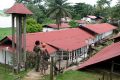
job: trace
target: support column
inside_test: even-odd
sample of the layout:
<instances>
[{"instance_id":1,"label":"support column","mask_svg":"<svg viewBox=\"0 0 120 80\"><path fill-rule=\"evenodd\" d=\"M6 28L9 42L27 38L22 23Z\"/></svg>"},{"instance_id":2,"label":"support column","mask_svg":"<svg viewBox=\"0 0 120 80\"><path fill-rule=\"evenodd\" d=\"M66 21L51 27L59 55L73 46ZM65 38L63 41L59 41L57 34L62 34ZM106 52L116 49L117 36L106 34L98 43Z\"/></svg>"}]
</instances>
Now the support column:
<instances>
[{"instance_id":1,"label":"support column","mask_svg":"<svg viewBox=\"0 0 120 80\"><path fill-rule=\"evenodd\" d=\"M85 61L85 47L83 47L83 51L84 59Z\"/></svg>"},{"instance_id":2,"label":"support column","mask_svg":"<svg viewBox=\"0 0 120 80\"><path fill-rule=\"evenodd\" d=\"M63 56L64 58L63 53L63 49L62 52L61 60L63 60Z\"/></svg>"},{"instance_id":3,"label":"support column","mask_svg":"<svg viewBox=\"0 0 120 80\"><path fill-rule=\"evenodd\" d=\"M15 26L14 21L15 17L16 16L12 15L12 46L13 50L15 47L14 42L15 44Z\"/></svg>"},{"instance_id":4,"label":"support column","mask_svg":"<svg viewBox=\"0 0 120 80\"><path fill-rule=\"evenodd\" d=\"M23 63L23 58L22 45L22 17L23 16L19 15L19 49L20 61L20 65L21 63L22 61Z\"/></svg>"},{"instance_id":5,"label":"support column","mask_svg":"<svg viewBox=\"0 0 120 80\"><path fill-rule=\"evenodd\" d=\"M69 56L69 62L70 60L70 55L71 57L70 52L68 52Z\"/></svg>"},{"instance_id":6,"label":"support column","mask_svg":"<svg viewBox=\"0 0 120 80\"><path fill-rule=\"evenodd\" d=\"M70 61L72 61L72 52L70 52Z\"/></svg>"},{"instance_id":7,"label":"support column","mask_svg":"<svg viewBox=\"0 0 120 80\"><path fill-rule=\"evenodd\" d=\"M75 61L76 57L76 53L74 49L74 58L73 58Z\"/></svg>"},{"instance_id":8,"label":"support column","mask_svg":"<svg viewBox=\"0 0 120 80\"><path fill-rule=\"evenodd\" d=\"M113 75L114 65L114 61L112 61L111 66L110 78L110 80L113 80Z\"/></svg>"},{"instance_id":9,"label":"support column","mask_svg":"<svg viewBox=\"0 0 120 80\"><path fill-rule=\"evenodd\" d=\"M68 59L69 61L69 53L68 50L66 56L67 56L66 67L67 69L69 64L69 63Z\"/></svg>"},{"instance_id":10,"label":"support column","mask_svg":"<svg viewBox=\"0 0 120 80\"><path fill-rule=\"evenodd\" d=\"M74 56L74 52L72 50L71 54L72 58L72 64L73 62Z\"/></svg>"},{"instance_id":11,"label":"support column","mask_svg":"<svg viewBox=\"0 0 120 80\"><path fill-rule=\"evenodd\" d=\"M22 56L21 58L22 53L21 55L22 51L22 17L19 15L17 15L16 18L16 46L17 60L17 66L18 70L17 70L19 73L20 69L20 63L22 59L21 60Z\"/></svg>"},{"instance_id":12,"label":"support column","mask_svg":"<svg viewBox=\"0 0 120 80\"><path fill-rule=\"evenodd\" d=\"M23 48L24 58L25 70L27 70L27 67L26 60L27 62L26 57L27 59L26 54L26 14L23 19L23 25L24 29L23 36Z\"/></svg>"},{"instance_id":13,"label":"support column","mask_svg":"<svg viewBox=\"0 0 120 80\"><path fill-rule=\"evenodd\" d=\"M76 63L78 63L78 52L77 54L78 51L76 49Z\"/></svg>"},{"instance_id":14,"label":"support column","mask_svg":"<svg viewBox=\"0 0 120 80\"><path fill-rule=\"evenodd\" d=\"M19 44L20 44L19 37L20 36L19 31L19 26L20 28L19 21L19 16L17 14L16 19L16 52L17 64L17 74L19 72L19 68L20 64L19 66L20 62L20 56L19 53L20 55L19 51L19 47L20 49Z\"/></svg>"},{"instance_id":15,"label":"support column","mask_svg":"<svg viewBox=\"0 0 120 80\"><path fill-rule=\"evenodd\" d=\"M14 18L15 20L15 15L12 15L12 43L13 55L13 73L14 71L14 70L16 62L15 59L16 61L15 55L16 57L15 52L15 26L14 21L15 23Z\"/></svg>"}]
</instances>

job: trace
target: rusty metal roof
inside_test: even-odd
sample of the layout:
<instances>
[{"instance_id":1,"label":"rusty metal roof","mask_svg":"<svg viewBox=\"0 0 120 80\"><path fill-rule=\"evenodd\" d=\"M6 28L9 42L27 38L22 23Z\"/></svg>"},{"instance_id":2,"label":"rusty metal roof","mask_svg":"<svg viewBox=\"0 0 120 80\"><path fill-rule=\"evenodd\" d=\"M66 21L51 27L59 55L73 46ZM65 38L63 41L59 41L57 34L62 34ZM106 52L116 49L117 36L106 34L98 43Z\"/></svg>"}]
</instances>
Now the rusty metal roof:
<instances>
[{"instance_id":1,"label":"rusty metal roof","mask_svg":"<svg viewBox=\"0 0 120 80\"><path fill-rule=\"evenodd\" d=\"M33 14L30 10L25 7L26 6L21 3L17 3L15 4L4 13L11 14Z\"/></svg>"},{"instance_id":2,"label":"rusty metal roof","mask_svg":"<svg viewBox=\"0 0 120 80\"><path fill-rule=\"evenodd\" d=\"M85 68L94 64L100 63L100 62L108 60L114 58L118 56L120 56L120 42L116 42L118 43L114 43L106 47L93 56L89 59L83 63L79 65L80 66L76 69L81 69Z\"/></svg>"}]
</instances>

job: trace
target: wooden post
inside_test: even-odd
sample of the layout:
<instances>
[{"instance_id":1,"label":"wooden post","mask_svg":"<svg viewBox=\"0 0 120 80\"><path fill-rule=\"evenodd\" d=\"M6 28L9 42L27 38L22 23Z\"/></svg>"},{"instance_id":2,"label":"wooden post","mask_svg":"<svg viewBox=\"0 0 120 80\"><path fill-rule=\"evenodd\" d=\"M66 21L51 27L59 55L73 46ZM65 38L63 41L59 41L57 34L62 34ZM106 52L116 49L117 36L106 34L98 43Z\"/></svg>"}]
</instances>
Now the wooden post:
<instances>
[{"instance_id":1,"label":"wooden post","mask_svg":"<svg viewBox=\"0 0 120 80\"><path fill-rule=\"evenodd\" d=\"M63 53L63 49L62 52L61 60L63 60L63 56L64 58Z\"/></svg>"},{"instance_id":2,"label":"wooden post","mask_svg":"<svg viewBox=\"0 0 120 80\"><path fill-rule=\"evenodd\" d=\"M71 57L70 52L68 52L69 56L69 62L70 60L70 55Z\"/></svg>"},{"instance_id":3,"label":"wooden post","mask_svg":"<svg viewBox=\"0 0 120 80\"><path fill-rule=\"evenodd\" d=\"M67 59L66 64L66 68L68 68L68 64L69 56L69 51L67 51Z\"/></svg>"},{"instance_id":4,"label":"wooden post","mask_svg":"<svg viewBox=\"0 0 120 80\"><path fill-rule=\"evenodd\" d=\"M54 80L53 72L53 68L54 60L53 62L54 58L52 57L51 56L51 60L50 71L50 80Z\"/></svg>"},{"instance_id":5,"label":"wooden post","mask_svg":"<svg viewBox=\"0 0 120 80\"><path fill-rule=\"evenodd\" d=\"M76 52L75 54L75 49L73 53L74 55L73 54L74 58L73 56L74 62L76 58L75 56Z\"/></svg>"},{"instance_id":6,"label":"wooden post","mask_svg":"<svg viewBox=\"0 0 120 80\"><path fill-rule=\"evenodd\" d=\"M59 74L60 72L61 64L61 60L60 51L59 53Z\"/></svg>"},{"instance_id":7,"label":"wooden post","mask_svg":"<svg viewBox=\"0 0 120 80\"><path fill-rule=\"evenodd\" d=\"M112 80L112 76L114 68L114 61L112 61L111 68L110 76L110 80Z\"/></svg>"},{"instance_id":8,"label":"wooden post","mask_svg":"<svg viewBox=\"0 0 120 80\"><path fill-rule=\"evenodd\" d=\"M75 53L76 51L76 64L79 62L77 61L78 59L78 53L76 49Z\"/></svg>"},{"instance_id":9,"label":"wooden post","mask_svg":"<svg viewBox=\"0 0 120 80\"><path fill-rule=\"evenodd\" d=\"M7 67L6 62L6 48L5 51L5 73L6 71L6 65Z\"/></svg>"},{"instance_id":10,"label":"wooden post","mask_svg":"<svg viewBox=\"0 0 120 80\"><path fill-rule=\"evenodd\" d=\"M102 79L103 80L105 79L105 74L103 72Z\"/></svg>"},{"instance_id":11,"label":"wooden post","mask_svg":"<svg viewBox=\"0 0 120 80\"><path fill-rule=\"evenodd\" d=\"M21 19L19 15L17 15L16 18L16 46L17 60L17 73L19 73L20 69L20 61L21 57L20 59L21 55L20 57L21 52L21 48L22 46L21 45L22 41L21 43L22 38L21 31L22 27L21 29L21 23L20 25L21 21L20 22Z\"/></svg>"},{"instance_id":12,"label":"wooden post","mask_svg":"<svg viewBox=\"0 0 120 80\"><path fill-rule=\"evenodd\" d=\"M23 19L23 25L24 29L23 38L23 48L24 58L25 70L27 70L27 66L26 57L27 59L26 52L26 14Z\"/></svg>"},{"instance_id":13,"label":"wooden post","mask_svg":"<svg viewBox=\"0 0 120 80\"><path fill-rule=\"evenodd\" d=\"M15 26L14 21L15 23L14 18L15 20L15 16L16 15L12 14L12 43L13 55L13 74L15 72L14 67L15 69L16 59L15 46Z\"/></svg>"},{"instance_id":14,"label":"wooden post","mask_svg":"<svg viewBox=\"0 0 120 80\"><path fill-rule=\"evenodd\" d=\"M74 55L72 50L71 54L72 58L72 65L73 63L73 59Z\"/></svg>"},{"instance_id":15,"label":"wooden post","mask_svg":"<svg viewBox=\"0 0 120 80\"><path fill-rule=\"evenodd\" d=\"M14 23L15 15L12 15L12 46L13 50L15 47L14 43L15 45L15 27Z\"/></svg>"},{"instance_id":16,"label":"wooden post","mask_svg":"<svg viewBox=\"0 0 120 80\"><path fill-rule=\"evenodd\" d=\"M19 39L18 41L19 33L19 18L20 17L16 16L16 31L17 29L16 34L16 53L17 65L17 74L18 72L18 68L19 64L18 66L19 60L19 51L18 53L19 47L18 48L19 43Z\"/></svg>"},{"instance_id":17,"label":"wooden post","mask_svg":"<svg viewBox=\"0 0 120 80\"><path fill-rule=\"evenodd\" d=\"M22 17L23 16L19 15L19 53L20 63L23 62L23 58L22 47Z\"/></svg>"}]
</instances>

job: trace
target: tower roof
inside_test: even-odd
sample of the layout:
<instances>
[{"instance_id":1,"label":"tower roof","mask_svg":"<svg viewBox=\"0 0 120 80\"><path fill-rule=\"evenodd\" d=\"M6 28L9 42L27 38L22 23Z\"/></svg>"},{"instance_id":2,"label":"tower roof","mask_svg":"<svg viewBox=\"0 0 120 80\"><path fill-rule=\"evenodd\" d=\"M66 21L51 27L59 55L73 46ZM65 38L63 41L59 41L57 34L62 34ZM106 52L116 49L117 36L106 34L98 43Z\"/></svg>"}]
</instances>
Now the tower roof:
<instances>
[{"instance_id":1,"label":"tower roof","mask_svg":"<svg viewBox=\"0 0 120 80\"><path fill-rule=\"evenodd\" d=\"M33 14L30 10L25 7L22 3L17 3L15 4L4 13L11 14Z\"/></svg>"}]
</instances>

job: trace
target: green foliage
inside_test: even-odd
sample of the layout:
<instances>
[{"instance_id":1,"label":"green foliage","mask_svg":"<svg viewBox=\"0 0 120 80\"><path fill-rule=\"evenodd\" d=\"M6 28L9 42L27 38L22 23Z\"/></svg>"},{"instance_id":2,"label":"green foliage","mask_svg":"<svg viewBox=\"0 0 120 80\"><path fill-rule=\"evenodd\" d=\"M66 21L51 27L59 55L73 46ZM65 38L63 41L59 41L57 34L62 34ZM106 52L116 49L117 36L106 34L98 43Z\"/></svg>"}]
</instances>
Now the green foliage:
<instances>
[{"instance_id":1,"label":"green foliage","mask_svg":"<svg viewBox=\"0 0 120 80\"><path fill-rule=\"evenodd\" d=\"M71 20L69 23L69 25L73 28L77 27L78 26L80 25L74 20Z\"/></svg>"},{"instance_id":2,"label":"green foliage","mask_svg":"<svg viewBox=\"0 0 120 80\"><path fill-rule=\"evenodd\" d=\"M6 36L13 34L12 33L12 29L10 28L0 28L0 40Z\"/></svg>"},{"instance_id":3,"label":"green foliage","mask_svg":"<svg viewBox=\"0 0 120 80\"><path fill-rule=\"evenodd\" d=\"M36 67L35 66L35 55L29 52L27 52L27 67L32 68Z\"/></svg>"},{"instance_id":4,"label":"green foliage","mask_svg":"<svg viewBox=\"0 0 120 80\"><path fill-rule=\"evenodd\" d=\"M73 18L78 19L80 19L87 15L89 15L93 14L93 10L94 10L92 6L88 4L82 3L76 3L73 7Z\"/></svg>"},{"instance_id":5,"label":"green foliage","mask_svg":"<svg viewBox=\"0 0 120 80\"><path fill-rule=\"evenodd\" d=\"M32 18L28 18L30 19L27 19L27 30L26 28L27 33L39 32L42 31L42 25L36 22L36 20Z\"/></svg>"},{"instance_id":6,"label":"green foliage","mask_svg":"<svg viewBox=\"0 0 120 80\"><path fill-rule=\"evenodd\" d=\"M5 65L1 64L0 65L0 80L18 80L18 77L20 77L20 79L24 77L27 73L29 71L22 71L18 74L14 75L16 74L13 74L12 69L10 66L6 66L6 72L5 69Z\"/></svg>"},{"instance_id":7,"label":"green foliage","mask_svg":"<svg viewBox=\"0 0 120 80\"><path fill-rule=\"evenodd\" d=\"M111 11L111 6L110 5L112 0L97 0L97 4L95 6L95 15L107 17L107 18L110 17Z\"/></svg>"},{"instance_id":8,"label":"green foliage","mask_svg":"<svg viewBox=\"0 0 120 80\"><path fill-rule=\"evenodd\" d=\"M48 15L56 20L56 24L58 25L58 30L59 28L60 23L61 25L61 18L66 17L70 17L70 14L66 7L68 6L67 0L49 0L49 5L48 3L49 8L48 9L49 11L47 15Z\"/></svg>"},{"instance_id":9,"label":"green foliage","mask_svg":"<svg viewBox=\"0 0 120 80\"><path fill-rule=\"evenodd\" d=\"M97 79L101 76L98 74L88 72L76 71L66 71L65 73L61 74L60 73L57 77L56 75L56 80L99 80ZM49 80L49 75L45 76L44 75L43 80Z\"/></svg>"},{"instance_id":10,"label":"green foliage","mask_svg":"<svg viewBox=\"0 0 120 80\"><path fill-rule=\"evenodd\" d=\"M46 18L46 15L45 10L46 10L43 6L39 6L39 8L37 5L31 4L27 4L27 6L34 14L32 16L28 16L33 18L39 23L43 23L45 18Z\"/></svg>"},{"instance_id":11,"label":"green foliage","mask_svg":"<svg viewBox=\"0 0 120 80\"><path fill-rule=\"evenodd\" d=\"M67 71L62 74L59 74L58 77L57 75L55 80L103 80L102 78L103 72L103 71L100 72L99 70L99 72L94 70L92 71L74 71L70 70L72 71ZM120 76L114 75L112 76L113 80L119 80L120 78ZM105 80L109 79L109 74L108 73L104 73L104 80ZM45 76L44 76L42 80L48 80L51 78L49 77L51 76L47 75Z\"/></svg>"},{"instance_id":12,"label":"green foliage","mask_svg":"<svg viewBox=\"0 0 120 80\"><path fill-rule=\"evenodd\" d=\"M111 11L112 13L111 17L113 18L120 19L120 5L117 5L113 7Z\"/></svg>"},{"instance_id":13,"label":"green foliage","mask_svg":"<svg viewBox=\"0 0 120 80\"><path fill-rule=\"evenodd\" d=\"M87 15L103 16L103 17L107 18L112 17L110 18L115 18L119 19L120 17L119 12L120 14L120 2L115 6L111 7L110 5L112 0L97 0L97 4L96 4L93 6L89 4L83 3L76 3L75 5L71 5L68 3L66 2L69 0L16 0L16 2L23 3L34 13L32 16L28 16L34 18L38 23L43 24L55 23L54 20L56 20L56 24L58 24L58 28L61 23L61 18L64 17L71 17L71 15L73 19L77 19L77 20L82 18ZM50 18L47 17L48 14ZM51 18L53 19L50 19Z\"/></svg>"},{"instance_id":14,"label":"green foliage","mask_svg":"<svg viewBox=\"0 0 120 80\"><path fill-rule=\"evenodd\" d=\"M43 24L47 24L45 25L50 24L56 23L54 22L56 21L49 18L45 18Z\"/></svg>"}]
</instances>

